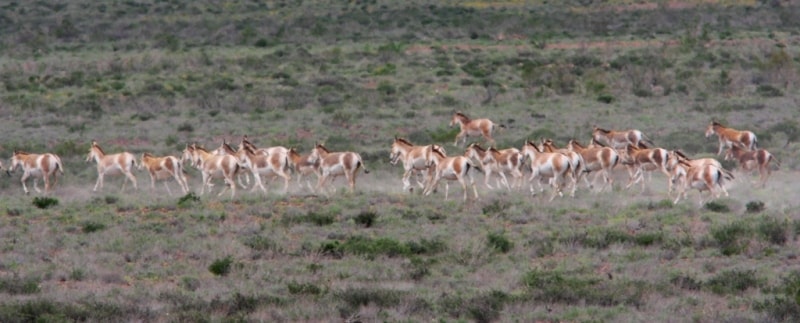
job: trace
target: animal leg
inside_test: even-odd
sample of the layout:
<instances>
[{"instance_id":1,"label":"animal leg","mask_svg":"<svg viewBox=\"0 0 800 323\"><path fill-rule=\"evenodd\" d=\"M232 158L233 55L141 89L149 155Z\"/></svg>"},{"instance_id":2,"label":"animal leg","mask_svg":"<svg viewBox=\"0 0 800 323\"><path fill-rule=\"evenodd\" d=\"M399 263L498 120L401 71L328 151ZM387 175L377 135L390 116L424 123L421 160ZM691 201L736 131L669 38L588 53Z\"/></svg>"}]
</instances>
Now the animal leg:
<instances>
[{"instance_id":1,"label":"animal leg","mask_svg":"<svg viewBox=\"0 0 800 323\"><path fill-rule=\"evenodd\" d=\"M126 173L125 171L125 176L132 182L134 189L134 190L138 190L137 183L135 176L129 171L127 171ZM124 192L124 188L125 182L123 182L123 190Z\"/></svg>"},{"instance_id":2,"label":"animal leg","mask_svg":"<svg viewBox=\"0 0 800 323\"><path fill-rule=\"evenodd\" d=\"M21 180L21 182L25 193L26 195L30 193L29 192L27 188L26 183L25 183L28 177L30 176L28 172L26 172L22 175Z\"/></svg>"},{"instance_id":3,"label":"animal leg","mask_svg":"<svg viewBox=\"0 0 800 323\"><path fill-rule=\"evenodd\" d=\"M98 178L96 182L96 184L93 190L93 191L97 191L98 188L102 188L103 184L103 176L104 176L102 172L99 172L98 174Z\"/></svg>"},{"instance_id":4,"label":"animal leg","mask_svg":"<svg viewBox=\"0 0 800 323\"><path fill-rule=\"evenodd\" d=\"M170 188L169 189L169 185L168 185L166 180L164 181L163 182L163 183L169 195L171 196L173 195Z\"/></svg>"}]
</instances>

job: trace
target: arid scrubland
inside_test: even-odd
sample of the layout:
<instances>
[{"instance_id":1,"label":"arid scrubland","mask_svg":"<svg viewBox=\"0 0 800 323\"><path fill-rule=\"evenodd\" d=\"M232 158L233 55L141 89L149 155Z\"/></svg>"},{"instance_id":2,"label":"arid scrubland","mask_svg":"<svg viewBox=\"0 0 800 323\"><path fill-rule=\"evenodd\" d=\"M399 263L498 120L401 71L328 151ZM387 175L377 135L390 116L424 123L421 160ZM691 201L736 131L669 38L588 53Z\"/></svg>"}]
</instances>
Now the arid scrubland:
<instances>
[{"instance_id":1,"label":"arid scrubland","mask_svg":"<svg viewBox=\"0 0 800 323\"><path fill-rule=\"evenodd\" d=\"M798 139L800 135L800 8L788 1L681 1L663 2L605 1L513 1L500 3L444 1L352 1L339 4L320 1L174 1L13 1L0 4L0 153L4 166L15 150L56 153L63 161L64 173L49 196L23 194L19 169L0 180L0 321L525 321L790 321L800 315L798 256ZM756 176L737 172L727 187L731 195L700 205L696 190L675 206L667 193L665 175L656 172L642 194L638 186L626 191L627 171L617 168L612 192L595 192L581 185L574 199L479 187L480 199L461 203L459 185L451 185L450 200L444 202L442 189L430 196L402 192L401 167L389 164L389 148L395 135L417 144L442 144L451 155L464 153L452 144L459 129L446 127L454 111L491 119L506 126L494 135L498 148L519 147L528 139L550 138L560 147L573 138L586 143L593 127L643 130L656 145L698 157L717 157L718 141L703 134L711 120L756 133L759 144L780 160L765 188L754 187ZM191 142L215 149L224 141L237 143L245 134L260 147L283 145L307 154L317 141L336 151L359 151L371 173L359 175L355 194L350 194L338 178L338 191L325 198L293 180L286 195L279 180L268 183L269 194L239 190L235 198L216 195L223 183L216 181L212 194L200 195L200 172L186 165L191 194L183 195L173 181L170 196L160 183L151 191L148 172L134 170L140 189L120 192L122 177L106 177L104 189L92 193L97 167L84 161L94 139L109 153L177 155Z\"/></svg>"}]
</instances>

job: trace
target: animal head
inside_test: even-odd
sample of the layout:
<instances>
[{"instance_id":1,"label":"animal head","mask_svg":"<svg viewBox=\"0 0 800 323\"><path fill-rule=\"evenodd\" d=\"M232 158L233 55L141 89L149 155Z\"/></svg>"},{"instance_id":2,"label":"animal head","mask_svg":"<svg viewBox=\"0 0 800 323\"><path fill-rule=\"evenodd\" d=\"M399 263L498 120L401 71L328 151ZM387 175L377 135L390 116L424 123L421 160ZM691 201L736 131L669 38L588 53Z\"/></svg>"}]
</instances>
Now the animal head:
<instances>
[{"instance_id":1,"label":"animal head","mask_svg":"<svg viewBox=\"0 0 800 323\"><path fill-rule=\"evenodd\" d=\"M95 140L92 140L90 148L85 161L90 162L96 158L98 158L104 155L106 155L105 154L102 149L99 145Z\"/></svg>"}]
</instances>

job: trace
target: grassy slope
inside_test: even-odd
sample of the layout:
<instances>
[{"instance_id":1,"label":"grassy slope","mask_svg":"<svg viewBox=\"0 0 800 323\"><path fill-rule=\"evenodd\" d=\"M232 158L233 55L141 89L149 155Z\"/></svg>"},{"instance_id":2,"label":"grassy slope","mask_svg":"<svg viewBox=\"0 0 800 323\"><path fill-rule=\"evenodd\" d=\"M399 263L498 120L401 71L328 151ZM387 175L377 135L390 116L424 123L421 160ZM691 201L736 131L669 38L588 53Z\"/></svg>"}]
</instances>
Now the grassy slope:
<instances>
[{"instance_id":1,"label":"grassy slope","mask_svg":"<svg viewBox=\"0 0 800 323\"><path fill-rule=\"evenodd\" d=\"M38 210L20 191L16 180L1 180L3 259L0 265L0 291L10 294L0 311L4 318L19 318L21 313L73 318L138 318L163 320L234 317L288 321L341 319L389 320L441 318L547 320L737 319L762 320L769 313L791 313L792 308L758 313L758 302L774 298L794 259L798 218L794 198L797 163L797 130L797 28L792 9L755 5L624 11L609 15L605 7L553 6L533 2L517 6L484 7L479 1L462 6L352 2L347 8L306 2L223 4L207 2L86 2L55 4L24 2L5 5L0 22L2 48L0 110L9 117L0 121L5 136L0 153L16 149L57 151L65 159L67 175L59 181L57 208ZM655 175L648 194L579 192L580 199L554 201L482 190L483 200L465 205L398 193L399 170L384 162L392 135L406 136L419 143L450 143L453 133L445 127L453 109L492 118L510 126L497 136L500 146L519 146L523 139L551 136L559 142L588 138L591 125L640 128L661 145L703 155L715 151L717 142L701 137L711 117L757 132L763 146L781 158L783 168L765 190L751 189L744 181L733 184L731 198L720 200L732 210L721 214L697 208L696 198L673 208L666 204L662 176ZM106 193L89 193L96 174L81 158L93 137L109 151L176 153L186 142L197 141L212 147L246 133L259 144L307 147L321 139L334 148L360 151L375 172L360 178L360 193L330 199L311 197L295 188L291 197L244 195L233 200L211 197L176 208L176 199L142 190L129 196L113 190L121 182L108 180ZM207 267L226 256L233 260L230 274L215 277ZM744 210L748 201L765 201L768 210L753 215ZM726 236L734 236L745 247L726 257ZM376 223L367 229L357 222L358 215L377 214ZM359 250L355 237L375 239L372 251ZM507 253L496 249L505 240L514 245ZM740 282L744 289L731 288L720 281ZM614 98L609 105L597 101L602 95ZM146 174L139 172L140 185L148 184ZM416 243L415 254L401 247ZM769 96L769 89L778 89L782 96Z\"/></svg>"}]
</instances>

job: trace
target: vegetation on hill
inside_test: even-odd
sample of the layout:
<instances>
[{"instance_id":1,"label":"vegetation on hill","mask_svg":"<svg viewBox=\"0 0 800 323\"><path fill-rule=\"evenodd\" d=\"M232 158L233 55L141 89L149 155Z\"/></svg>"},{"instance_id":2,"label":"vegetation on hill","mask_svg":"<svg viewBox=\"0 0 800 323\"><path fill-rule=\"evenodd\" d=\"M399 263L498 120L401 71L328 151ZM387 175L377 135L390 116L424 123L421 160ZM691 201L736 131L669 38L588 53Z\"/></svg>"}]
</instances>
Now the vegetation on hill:
<instances>
[{"instance_id":1,"label":"vegetation on hill","mask_svg":"<svg viewBox=\"0 0 800 323\"><path fill-rule=\"evenodd\" d=\"M0 3L0 114L0 157L9 157L14 149L60 154L65 170L52 197L22 196L18 170L0 183L0 285L0 321L225 321L416 321L431 320L510 321L673 321L788 321L799 316L800 275L794 268L800 223L796 199L800 108L800 9L792 2L772 0L703 1L400 1L211 1L207 0L15 1ZM663 176L656 174L645 192L619 190L627 175L620 171L614 192L596 193L581 187L576 198L550 201L524 193L481 190L482 200L464 203L401 193L400 168L387 162L392 138L399 135L419 144L440 143L456 155L452 142L457 130L446 126L456 109L475 117L488 117L507 127L495 136L499 147L520 147L525 139L552 138L560 147L573 137L585 143L594 124L611 129L638 128L659 146L696 156L716 153L717 141L702 136L711 119L758 134L759 146L770 150L782 163L765 189L750 188L748 175L738 173L729 197L698 207L695 195L675 207L666 198ZM306 152L319 140L331 149L359 151L372 172L360 176L356 195L338 192L328 199L293 185L289 195L244 193L232 200L212 195L164 196L161 186L151 192L145 172L138 172L140 191L119 194L111 177L103 193L90 193L97 172L83 160L93 139L108 152L176 154L192 141L214 149L225 140L236 143L244 134L259 146L284 145ZM187 166L191 187L198 190L199 174Z\"/></svg>"}]
</instances>

